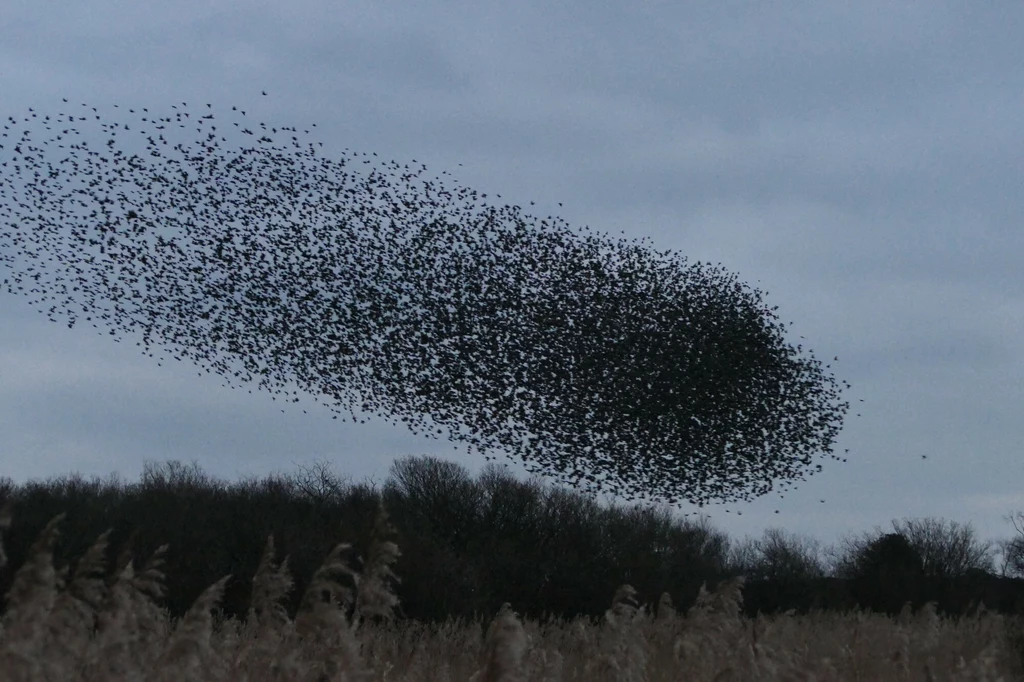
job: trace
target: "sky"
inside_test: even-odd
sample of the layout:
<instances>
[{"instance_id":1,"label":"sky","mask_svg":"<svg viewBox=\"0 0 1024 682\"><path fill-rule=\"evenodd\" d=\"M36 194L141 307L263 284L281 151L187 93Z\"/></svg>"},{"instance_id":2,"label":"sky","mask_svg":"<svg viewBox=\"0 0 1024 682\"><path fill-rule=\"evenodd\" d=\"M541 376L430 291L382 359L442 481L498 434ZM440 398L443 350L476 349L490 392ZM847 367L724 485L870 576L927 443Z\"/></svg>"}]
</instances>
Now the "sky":
<instances>
[{"instance_id":1,"label":"sky","mask_svg":"<svg viewBox=\"0 0 1024 682\"><path fill-rule=\"evenodd\" d=\"M271 124L316 127L324 157L347 148L406 163L422 161L431 177L447 170L459 183L546 216L683 254L691 262L717 263L776 305L789 344L801 343L830 364L851 406L834 448L845 457L785 493L699 510L736 540L774 527L831 544L846 535L891 528L893 520L931 517L972 524L982 541L1015 536L1006 514L1024 510L1024 353L1024 229L1024 68L1024 4L1017 2L701 2L591 3L418 1L397 6L373 2L180 0L164 4L103 1L6 0L0 27L0 116L59 110L63 96L111 111L114 103L165 110L178 101L239 105ZM0 292L0 474L20 482L69 474L138 480L145 463L179 459L223 480L287 474L324 460L339 477L382 483L396 457L429 454L462 464L475 476L486 462L451 442L421 437L372 415L366 425L336 420L325 406L284 408L267 393L232 390L190 364L156 361L85 326L54 325L19 296ZM528 477L521 463L500 458L518 478ZM683 503L674 514L699 511Z\"/></svg>"}]
</instances>

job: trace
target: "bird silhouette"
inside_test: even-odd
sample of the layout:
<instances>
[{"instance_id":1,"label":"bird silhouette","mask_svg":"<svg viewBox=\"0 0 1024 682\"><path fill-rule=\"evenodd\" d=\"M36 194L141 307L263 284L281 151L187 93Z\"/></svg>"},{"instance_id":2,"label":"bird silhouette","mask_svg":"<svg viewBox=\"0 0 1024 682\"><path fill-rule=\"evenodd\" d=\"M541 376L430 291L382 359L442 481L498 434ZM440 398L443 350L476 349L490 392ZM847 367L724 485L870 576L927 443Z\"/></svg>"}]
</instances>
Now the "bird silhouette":
<instances>
[{"instance_id":1,"label":"bird silhouette","mask_svg":"<svg viewBox=\"0 0 1024 682\"><path fill-rule=\"evenodd\" d=\"M208 102L195 117L184 101L165 112L118 108L130 121L107 120L94 108L7 118L0 140L0 261L11 273L2 283L55 322L60 315L70 327L86 323L121 342L126 336L161 366L170 356L221 376L226 386L259 388L288 403L308 396L341 416L379 415L435 439L442 434L485 455L501 448L528 468L589 492L699 504L764 496L775 482L803 481L813 454L829 453L848 403L839 403L834 380L784 342L774 314L729 274L623 239L571 230L559 217L539 221L516 206L487 204L487 194L422 177L427 166L374 161L368 154L346 151L329 159L295 126L252 124L237 105L224 113Z\"/></svg>"}]
</instances>

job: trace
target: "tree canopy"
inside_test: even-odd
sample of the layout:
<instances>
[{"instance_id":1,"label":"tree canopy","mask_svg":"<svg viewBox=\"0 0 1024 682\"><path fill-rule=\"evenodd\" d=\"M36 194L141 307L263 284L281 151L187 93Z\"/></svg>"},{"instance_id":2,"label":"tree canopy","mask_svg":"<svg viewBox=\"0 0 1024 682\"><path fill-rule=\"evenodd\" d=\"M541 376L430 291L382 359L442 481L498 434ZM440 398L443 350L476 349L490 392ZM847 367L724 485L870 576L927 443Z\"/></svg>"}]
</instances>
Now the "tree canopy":
<instances>
[{"instance_id":1,"label":"tree canopy","mask_svg":"<svg viewBox=\"0 0 1024 682\"><path fill-rule=\"evenodd\" d=\"M573 483L581 490L672 502L749 499L812 472L812 458L829 455L848 406L811 352L787 344L773 306L724 271L631 241L575 231L558 218L529 216L519 206L487 204L486 194L421 178L427 166L377 162L374 155L347 152L328 159L306 130L257 122L237 106L227 113L181 103L162 113L116 105L121 120L107 120L94 106L67 104L60 113L9 117L2 135L0 258L11 270L6 291L25 295L53 320L63 314L69 326L85 321L119 340L130 332L147 354L165 352L222 376L230 387L249 382L293 402L308 394L339 414L374 413L435 438L443 434L486 455L498 448L523 461L529 471Z\"/></svg>"}]
</instances>

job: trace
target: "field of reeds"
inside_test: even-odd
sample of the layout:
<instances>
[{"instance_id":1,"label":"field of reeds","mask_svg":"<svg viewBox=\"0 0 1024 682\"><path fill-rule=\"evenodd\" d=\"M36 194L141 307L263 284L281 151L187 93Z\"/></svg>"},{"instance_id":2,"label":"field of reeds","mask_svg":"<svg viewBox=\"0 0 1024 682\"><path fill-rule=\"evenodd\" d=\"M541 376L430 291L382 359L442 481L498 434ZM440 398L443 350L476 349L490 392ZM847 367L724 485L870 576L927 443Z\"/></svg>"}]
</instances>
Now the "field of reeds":
<instances>
[{"instance_id":1,"label":"field of reeds","mask_svg":"<svg viewBox=\"0 0 1024 682\"><path fill-rule=\"evenodd\" d=\"M607 681L854 680L873 682L916 680L1021 680L1017 619L986 613L958 620L938 618L931 603L914 615L907 608L898 619L866 613L741 617L743 579L728 581L710 593L702 586L695 605L684 614L676 613L666 593L657 605L637 605L632 587L620 586L602 620L521 620L508 603L488 622L451 621L433 625L395 618L391 566L400 554L395 543L379 540L372 545L361 575L351 569L345 557L349 544L336 545L315 574L293 619L279 603L292 587L286 559L277 563L271 536L252 582L251 608L244 621L217 616L217 605L229 575L208 587L181 619L173 619L158 605L162 592L161 549L140 568L121 558L111 572L103 565L108 536L102 534L71 570L53 567L53 549L63 516L57 516L37 538L28 561L16 570L0 625L0 682L75 680L390 681ZM10 504L0 514L0 538L11 523ZM0 571L8 568L0 541ZM382 507L379 522L388 523Z\"/></svg>"}]
</instances>

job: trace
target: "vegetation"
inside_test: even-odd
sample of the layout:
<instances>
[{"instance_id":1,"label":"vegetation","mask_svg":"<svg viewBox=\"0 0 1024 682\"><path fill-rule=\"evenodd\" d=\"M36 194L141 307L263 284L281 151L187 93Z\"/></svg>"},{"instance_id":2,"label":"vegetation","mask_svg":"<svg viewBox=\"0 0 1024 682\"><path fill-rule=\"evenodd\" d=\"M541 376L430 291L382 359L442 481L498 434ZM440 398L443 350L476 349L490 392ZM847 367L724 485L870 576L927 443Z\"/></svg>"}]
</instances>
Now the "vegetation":
<instances>
[{"instance_id":1,"label":"vegetation","mask_svg":"<svg viewBox=\"0 0 1024 682\"><path fill-rule=\"evenodd\" d=\"M63 541L54 550L59 565L71 565L100 533L109 532L105 560L122 568L130 558L140 565L165 543L164 566L176 578L167 588L163 604L179 617L206 587L230 573L220 606L225 614L242 617L248 607L248 585L237 577L252 575L262 558L267 535L272 534L299 582L283 603L294 616L307 580L338 541L351 545L357 565L381 560L371 550L381 504L387 507L402 554L395 571L404 578L397 588L403 615L425 621L489 616L507 601L527 617L599 617L607 607L606 598L622 583L632 584L642 599L654 602L667 591L677 603L688 607L702 585L744 576L746 614L862 607L896 615L909 600L915 609L932 600L943 614L961 614L982 600L991 609L1010 614L1024 603L1024 583L1007 560L997 572L993 543L979 542L971 527L934 519L894 521L893 531L843 538L829 547L770 527L761 538L733 541L706 521L673 518L665 507L602 505L582 493L542 485L537 479L518 481L498 465L490 463L475 480L461 466L430 457L397 459L382 486L337 479L323 462L291 475L227 482L211 479L195 465L147 463L139 483L71 476L17 485L0 478L0 503L12 502L19 520L5 540L13 562L28 561L35 538L56 514L66 513ZM0 575L0 595L11 588L11 575Z\"/></svg>"},{"instance_id":2,"label":"vegetation","mask_svg":"<svg viewBox=\"0 0 1024 682\"><path fill-rule=\"evenodd\" d=\"M7 592L5 613L0 621L0 674L4 680L318 680L468 680L472 682L585 680L602 681L735 680L1001 680L1022 674L1020 621L981 610L968 619L941 618L931 602L914 612L908 604L897 619L865 612L743 616L744 576L722 582L711 592L701 583L684 615L678 614L667 591L654 603L638 604L638 591L628 584L618 585L610 607L597 617L524 619L505 602L488 617L430 622L396 617L395 569L404 553L388 538L394 531L383 506L378 504L362 571L355 571L345 557L352 548L348 543L335 544L302 591L294 618L282 604L293 583L287 559L277 564L274 536L268 537L254 572L245 613L228 617L217 609L231 576L208 583L181 616L158 607L169 548L161 545L139 568L123 553L106 573L110 534L100 534L78 558L74 571L54 570L54 550L60 529L74 520L61 514L51 519L34 539ZM0 534L16 535L10 508L22 505L23 497L15 493L0 513ZM892 539L873 544L869 556L882 562ZM186 530L202 534L202 528L189 520ZM0 569L7 561L0 542Z\"/></svg>"}]
</instances>

